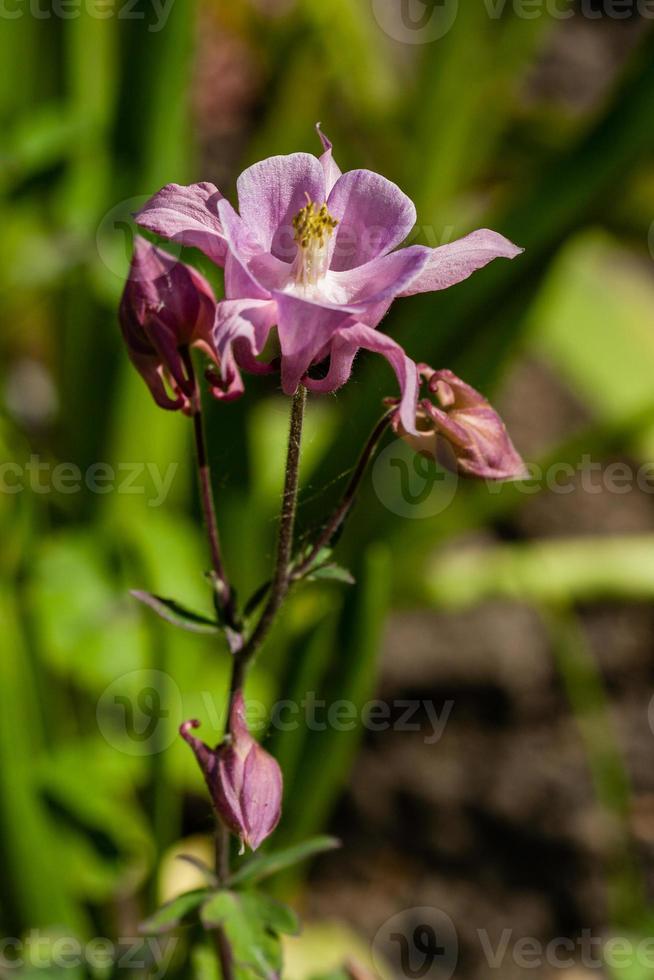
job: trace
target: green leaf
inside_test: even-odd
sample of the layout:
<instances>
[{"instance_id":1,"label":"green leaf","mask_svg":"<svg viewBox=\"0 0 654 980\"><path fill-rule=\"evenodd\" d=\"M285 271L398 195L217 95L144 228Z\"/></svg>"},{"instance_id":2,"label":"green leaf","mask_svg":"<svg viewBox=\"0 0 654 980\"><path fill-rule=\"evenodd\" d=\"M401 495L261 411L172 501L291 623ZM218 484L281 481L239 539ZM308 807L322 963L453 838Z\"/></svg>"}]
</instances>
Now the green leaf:
<instances>
[{"instance_id":1,"label":"green leaf","mask_svg":"<svg viewBox=\"0 0 654 980\"><path fill-rule=\"evenodd\" d=\"M230 877L229 884L233 886L256 882L321 853L336 849L341 846L341 842L336 838L324 835L312 838L299 844L271 854L258 856L246 863Z\"/></svg>"},{"instance_id":2,"label":"green leaf","mask_svg":"<svg viewBox=\"0 0 654 980\"><path fill-rule=\"evenodd\" d=\"M332 562L317 567L306 576L309 581L318 580L330 580L337 581L351 585L355 584L355 579L349 571L338 564Z\"/></svg>"},{"instance_id":3,"label":"green leaf","mask_svg":"<svg viewBox=\"0 0 654 980\"><path fill-rule=\"evenodd\" d=\"M185 893L165 904L144 922L140 926L140 932L147 934L161 934L174 929L204 902L210 893L208 889L204 888Z\"/></svg>"},{"instance_id":4,"label":"green leaf","mask_svg":"<svg viewBox=\"0 0 654 980\"><path fill-rule=\"evenodd\" d=\"M220 891L213 894L205 903L201 911L202 922L207 929L222 928L232 949L236 974L239 979L259 977L268 979L278 975L282 967L282 951L279 936L281 932L296 932L297 921L291 912L267 897L252 893L236 893L228 891Z\"/></svg>"},{"instance_id":5,"label":"green leaf","mask_svg":"<svg viewBox=\"0 0 654 980\"><path fill-rule=\"evenodd\" d=\"M139 601L151 608L158 616L170 624L187 631L206 635L220 633L220 627L215 621L188 609L172 599L163 598L141 590L131 590L131 595Z\"/></svg>"},{"instance_id":6,"label":"green leaf","mask_svg":"<svg viewBox=\"0 0 654 980\"><path fill-rule=\"evenodd\" d=\"M265 924L269 930L278 935L298 935L301 929L300 923L297 915L290 907L273 899L268 896L255 893L248 893L243 896L244 902Z\"/></svg>"}]
</instances>

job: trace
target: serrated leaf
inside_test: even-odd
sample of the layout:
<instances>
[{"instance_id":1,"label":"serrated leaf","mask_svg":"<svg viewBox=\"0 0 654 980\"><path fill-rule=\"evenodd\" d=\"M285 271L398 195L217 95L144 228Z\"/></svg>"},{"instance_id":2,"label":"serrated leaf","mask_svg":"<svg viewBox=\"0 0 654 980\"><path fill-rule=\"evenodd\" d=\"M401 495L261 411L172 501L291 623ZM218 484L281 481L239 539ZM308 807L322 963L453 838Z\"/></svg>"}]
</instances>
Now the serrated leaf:
<instances>
[{"instance_id":1,"label":"serrated leaf","mask_svg":"<svg viewBox=\"0 0 654 980\"><path fill-rule=\"evenodd\" d=\"M229 878L229 882L231 886L250 884L261 880L318 854L339 848L341 842L335 837L325 835L312 838L299 844L268 855L261 855L249 861Z\"/></svg>"},{"instance_id":2,"label":"serrated leaf","mask_svg":"<svg viewBox=\"0 0 654 980\"><path fill-rule=\"evenodd\" d=\"M141 933L152 935L160 934L174 929L196 909L200 907L211 893L206 887L185 893L165 904L138 927Z\"/></svg>"},{"instance_id":3,"label":"serrated leaf","mask_svg":"<svg viewBox=\"0 0 654 980\"><path fill-rule=\"evenodd\" d=\"M139 601L149 607L161 618L172 625L187 631L205 635L210 634L216 634L220 632L220 628L217 622L184 607L175 600L165 598L140 590L132 590L131 595Z\"/></svg>"}]
</instances>

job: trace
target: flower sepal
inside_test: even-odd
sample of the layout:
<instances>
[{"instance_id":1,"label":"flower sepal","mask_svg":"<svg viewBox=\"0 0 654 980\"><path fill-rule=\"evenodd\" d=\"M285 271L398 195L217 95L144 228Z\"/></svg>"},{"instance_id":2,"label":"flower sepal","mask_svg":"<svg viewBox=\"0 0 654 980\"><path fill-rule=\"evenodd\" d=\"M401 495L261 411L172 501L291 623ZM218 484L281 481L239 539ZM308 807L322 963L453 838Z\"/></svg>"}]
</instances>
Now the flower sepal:
<instances>
[{"instance_id":1,"label":"flower sepal","mask_svg":"<svg viewBox=\"0 0 654 980\"><path fill-rule=\"evenodd\" d=\"M422 363L418 368L418 375L427 396L418 398L413 429L408 431L397 410L392 423L397 434L417 452L434 458L445 468L465 477L498 481L514 481L528 478L528 471L522 459L516 450L499 415L483 395L448 370L435 370Z\"/></svg>"}]
</instances>

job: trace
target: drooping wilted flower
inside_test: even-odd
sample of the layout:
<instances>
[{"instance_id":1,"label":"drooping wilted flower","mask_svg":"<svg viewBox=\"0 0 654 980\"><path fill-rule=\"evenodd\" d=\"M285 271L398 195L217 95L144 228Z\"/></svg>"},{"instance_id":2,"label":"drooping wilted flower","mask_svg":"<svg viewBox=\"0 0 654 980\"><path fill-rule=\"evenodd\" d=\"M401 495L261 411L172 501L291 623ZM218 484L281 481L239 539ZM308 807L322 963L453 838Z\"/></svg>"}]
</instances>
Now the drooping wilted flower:
<instances>
[{"instance_id":1,"label":"drooping wilted flower","mask_svg":"<svg viewBox=\"0 0 654 980\"><path fill-rule=\"evenodd\" d=\"M421 363L418 367L419 378L426 384L429 397L419 399L414 426L407 432L398 411L393 421L394 430L416 451L430 456L446 467L468 477L496 480L519 480L529 476L525 465L514 446L499 415L481 394L448 370L435 370Z\"/></svg>"},{"instance_id":2,"label":"drooping wilted flower","mask_svg":"<svg viewBox=\"0 0 654 980\"><path fill-rule=\"evenodd\" d=\"M183 354L184 348L199 347L217 364L212 335L216 308L216 301L210 285L197 271L137 236L130 270L119 308L119 320L130 358L146 382L157 404L169 410L188 410L194 387Z\"/></svg>"},{"instance_id":3,"label":"drooping wilted flower","mask_svg":"<svg viewBox=\"0 0 654 980\"><path fill-rule=\"evenodd\" d=\"M272 833L280 819L283 790L282 773L276 760L257 743L248 730L245 718L245 706L241 691L234 696L230 715L229 736L216 749L212 749L191 734L192 729L199 727L199 722L192 720L181 725L180 732L192 749L202 770L215 807L221 819L240 839L243 846L247 845L254 851Z\"/></svg>"},{"instance_id":4,"label":"drooping wilted flower","mask_svg":"<svg viewBox=\"0 0 654 980\"><path fill-rule=\"evenodd\" d=\"M498 233L483 229L451 244L435 248L418 245L397 249L413 227L417 216L413 203L397 186L379 174L362 169L342 174L333 158L331 143L321 134L324 152L320 158L304 153L272 157L244 170L237 182L239 214L213 184L167 185L146 204L136 219L140 225L166 238L199 248L225 270L225 300L218 304L215 337L225 391L243 390L238 370L262 373L280 367L283 392L292 395L300 382L315 391L333 391L348 380L357 351L363 348L383 354L393 367L402 388L401 414L407 432L413 426L416 395L415 365L396 342L375 330L396 297L443 289L461 281L497 257L513 258L522 251ZM329 367L322 378L311 377L311 367L326 361Z\"/></svg>"}]
</instances>

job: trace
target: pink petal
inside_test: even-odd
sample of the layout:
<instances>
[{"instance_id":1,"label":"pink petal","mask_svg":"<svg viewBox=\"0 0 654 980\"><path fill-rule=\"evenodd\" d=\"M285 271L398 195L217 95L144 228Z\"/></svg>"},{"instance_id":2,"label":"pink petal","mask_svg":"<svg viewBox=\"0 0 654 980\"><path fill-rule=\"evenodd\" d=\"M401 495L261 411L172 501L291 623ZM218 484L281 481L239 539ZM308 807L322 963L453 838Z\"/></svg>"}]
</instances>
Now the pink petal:
<instances>
[{"instance_id":1,"label":"pink petal","mask_svg":"<svg viewBox=\"0 0 654 980\"><path fill-rule=\"evenodd\" d=\"M412 246L372 260L355 268L342 271L329 272L330 283L343 291L343 299L346 304L375 303L398 296L406 286L420 274L430 256L430 250L422 246Z\"/></svg>"},{"instance_id":2,"label":"pink petal","mask_svg":"<svg viewBox=\"0 0 654 980\"><path fill-rule=\"evenodd\" d=\"M250 229L228 201L224 200L219 203L219 212L229 253L225 263L225 294L228 299L249 298L262 300L269 298L269 291L249 272L249 264L255 255L264 255L259 244Z\"/></svg>"},{"instance_id":3,"label":"pink petal","mask_svg":"<svg viewBox=\"0 0 654 980\"><path fill-rule=\"evenodd\" d=\"M241 393L243 389L239 367L252 373L268 373L270 368L256 359L266 345L269 334L277 319L275 302L247 299L227 300L218 303L214 331L214 343L219 359L224 392L229 397L234 397ZM218 397L225 397L218 391L213 392Z\"/></svg>"},{"instance_id":4,"label":"pink petal","mask_svg":"<svg viewBox=\"0 0 654 980\"><path fill-rule=\"evenodd\" d=\"M308 378L303 379L303 383L311 390L319 392L331 392L342 386L349 379L356 354L362 348L378 353L385 357L395 372L401 390L400 417L406 431L414 434L418 388L418 377L416 365L405 353L401 346L389 337L361 323L356 323L339 330L332 338L330 366L327 374L323 379L315 380Z\"/></svg>"},{"instance_id":5,"label":"pink petal","mask_svg":"<svg viewBox=\"0 0 654 980\"><path fill-rule=\"evenodd\" d=\"M282 358L281 367L281 379L283 392L289 395L295 392L302 377L322 352L336 331L348 321L349 315L347 309L316 303L288 293L276 292L274 296L276 301L278 317L277 321Z\"/></svg>"},{"instance_id":6,"label":"pink petal","mask_svg":"<svg viewBox=\"0 0 654 980\"><path fill-rule=\"evenodd\" d=\"M431 250L430 258L422 271L416 278L400 295L407 296L425 292L442 290L462 281L497 258L502 257L512 259L524 251L499 234L487 229L482 229L450 244Z\"/></svg>"},{"instance_id":7,"label":"pink petal","mask_svg":"<svg viewBox=\"0 0 654 980\"><path fill-rule=\"evenodd\" d=\"M184 186L172 183L167 185L150 199L136 216L136 223L162 237L199 249L220 266L224 264L226 248L217 208L218 202L223 196L213 184L203 182Z\"/></svg>"},{"instance_id":8,"label":"pink petal","mask_svg":"<svg viewBox=\"0 0 654 980\"><path fill-rule=\"evenodd\" d=\"M413 203L396 185L380 175L368 170L352 170L339 177L328 198L328 210L339 222L332 240L333 256L330 268L340 271L354 268L388 252L403 241L411 230L416 220L416 212Z\"/></svg>"},{"instance_id":9,"label":"pink petal","mask_svg":"<svg viewBox=\"0 0 654 980\"><path fill-rule=\"evenodd\" d=\"M323 147L324 151L319 159L324 172L326 193L328 196L336 182L342 175L342 172L333 159L332 143L322 131L319 122L316 126L317 131Z\"/></svg>"},{"instance_id":10,"label":"pink petal","mask_svg":"<svg viewBox=\"0 0 654 980\"><path fill-rule=\"evenodd\" d=\"M325 178L321 164L315 156L304 153L296 153L285 156L274 156L255 164L243 172L238 179L237 186L240 214L246 224L257 239L262 251L271 252L278 258L291 262L296 252L292 223L294 216L307 204L307 198L318 204L325 200Z\"/></svg>"}]
</instances>

